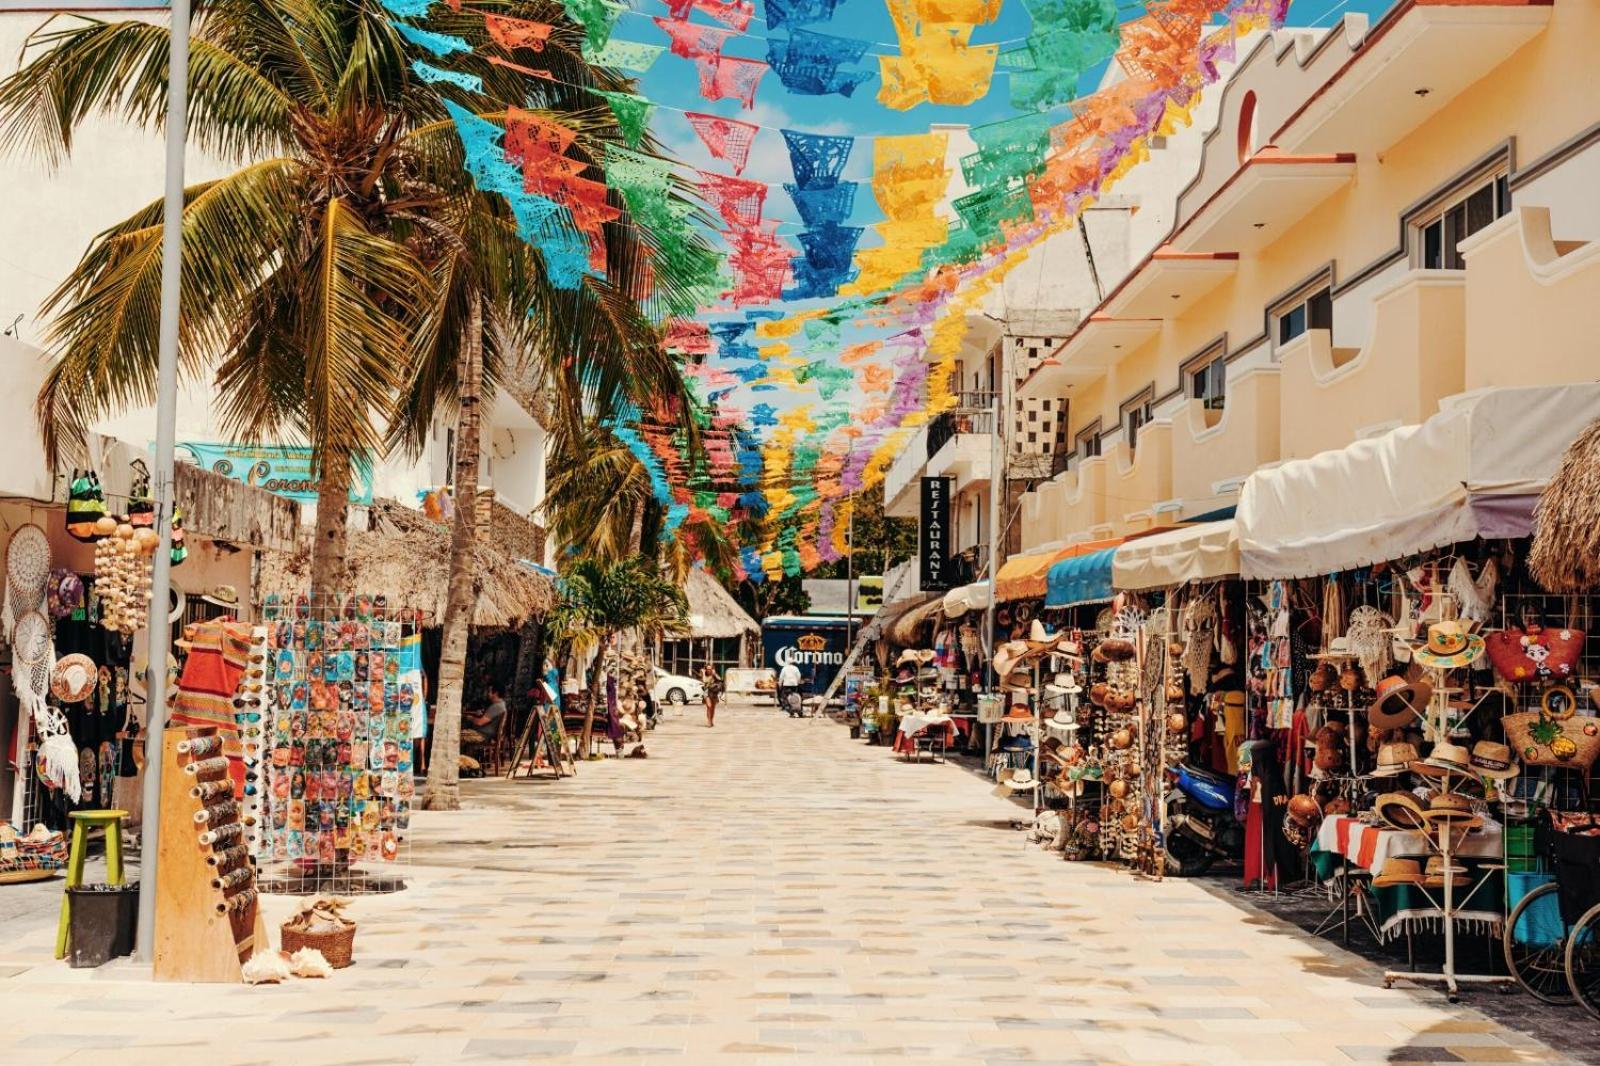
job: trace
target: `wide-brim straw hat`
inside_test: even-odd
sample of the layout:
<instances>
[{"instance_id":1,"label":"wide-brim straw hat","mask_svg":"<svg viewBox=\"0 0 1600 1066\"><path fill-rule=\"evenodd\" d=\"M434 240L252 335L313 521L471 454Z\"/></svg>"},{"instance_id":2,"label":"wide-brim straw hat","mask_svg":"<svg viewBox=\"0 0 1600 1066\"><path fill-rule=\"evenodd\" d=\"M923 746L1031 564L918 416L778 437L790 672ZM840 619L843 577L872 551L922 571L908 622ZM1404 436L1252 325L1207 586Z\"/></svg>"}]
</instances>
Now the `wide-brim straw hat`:
<instances>
[{"instance_id":1,"label":"wide-brim straw hat","mask_svg":"<svg viewBox=\"0 0 1600 1066\"><path fill-rule=\"evenodd\" d=\"M1520 772L1520 768L1510 747L1504 744L1488 741L1479 741L1474 745L1470 757L1471 769L1481 776L1498 780L1504 780L1517 776Z\"/></svg>"},{"instance_id":2,"label":"wide-brim straw hat","mask_svg":"<svg viewBox=\"0 0 1600 1066\"><path fill-rule=\"evenodd\" d=\"M63 704L77 703L87 699L94 691L98 678L98 668L86 654L74 653L58 659L52 671L50 683L52 694Z\"/></svg>"},{"instance_id":3,"label":"wide-brim straw hat","mask_svg":"<svg viewBox=\"0 0 1600 1066\"><path fill-rule=\"evenodd\" d=\"M1420 761L1420 755L1415 745L1407 742L1393 742L1380 745L1376 767L1369 776L1376 777L1393 777L1409 771L1411 762Z\"/></svg>"},{"instance_id":4,"label":"wide-brim straw hat","mask_svg":"<svg viewBox=\"0 0 1600 1066\"><path fill-rule=\"evenodd\" d=\"M1424 828L1427 824L1423 807L1414 795L1407 792L1394 792L1380 795L1375 804L1374 810L1379 819L1391 827L1403 831L1411 831Z\"/></svg>"},{"instance_id":5,"label":"wide-brim straw hat","mask_svg":"<svg viewBox=\"0 0 1600 1066\"><path fill-rule=\"evenodd\" d=\"M1412 659L1423 666L1444 669L1452 669L1467 666L1484 653L1484 641L1482 637L1468 633L1466 627L1459 621L1448 620L1433 623L1429 627L1427 644L1412 651Z\"/></svg>"},{"instance_id":6,"label":"wide-brim straw hat","mask_svg":"<svg viewBox=\"0 0 1600 1066\"><path fill-rule=\"evenodd\" d=\"M1474 773L1470 761L1470 754L1465 747L1446 741L1439 741L1426 758L1412 763L1411 767L1414 771L1433 777L1440 777L1450 773L1470 775Z\"/></svg>"},{"instance_id":7,"label":"wide-brim straw hat","mask_svg":"<svg viewBox=\"0 0 1600 1066\"><path fill-rule=\"evenodd\" d=\"M895 662L895 666L913 665L917 665L919 662L917 650L912 649L904 649Z\"/></svg>"},{"instance_id":8,"label":"wide-brim straw hat","mask_svg":"<svg viewBox=\"0 0 1600 1066\"><path fill-rule=\"evenodd\" d=\"M1425 712L1433 692L1431 684L1424 680L1412 682L1397 674L1380 680L1376 688L1376 697L1368 709L1368 721L1372 728L1380 730L1402 728L1410 725Z\"/></svg>"},{"instance_id":9,"label":"wide-brim straw hat","mask_svg":"<svg viewBox=\"0 0 1600 1066\"><path fill-rule=\"evenodd\" d=\"M1462 794L1441 792L1434 795L1430 800L1428 808L1423 812L1423 816L1430 825L1441 822L1454 827L1474 828L1483 824L1482 818L1473 812L1470 798Z\"/></svg>"},{"instance_id":10,"label":"wide-brim straw hat","mask_svg":"<svg viewBox=\"0 0 1600 1066\"><path fill-rule=\"evenodd\" d=\"M1381 870L1373 879L1373 886L1381 888L1408 884L1415 885L1421 883L1423 875L1422 865L1416 860L1402 857L1391 857L1386 859Z\"/></svg>"}]
</instances>

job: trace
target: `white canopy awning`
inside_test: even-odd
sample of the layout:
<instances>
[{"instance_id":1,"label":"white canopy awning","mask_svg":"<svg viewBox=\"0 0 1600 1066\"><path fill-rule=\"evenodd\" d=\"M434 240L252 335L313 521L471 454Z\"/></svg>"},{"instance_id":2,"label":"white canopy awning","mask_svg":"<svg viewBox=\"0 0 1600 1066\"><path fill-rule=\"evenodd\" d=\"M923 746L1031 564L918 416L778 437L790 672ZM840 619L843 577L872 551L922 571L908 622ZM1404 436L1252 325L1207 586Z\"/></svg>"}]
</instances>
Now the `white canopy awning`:
<instances>
[{"instance_id":1,"label":"white canopy awning","mask_svg":"<svg viewBox=\"0 0 1600 1066\"><path fill-rule=\"evenodd\" d=\"M990 581L982 581L959 587L948 592L943 599L942 610L947 618L954 619L971 610L981 610L988 607L990 600Z\"/></svg>"},{"instance_id":2,"label":"white canopy awning","mask_svg":"<svg viewBox=\"0 0 1600 1066\"><path fill-rule=\"evenodd\" d=\"M1241 573L1252 578L1307 577L1384 562L1477 537L1506 538L1528 535L1536 495L1558 467L1564 448L1600 414L1600 383L1495 389L1450 398L1445 409L1420 425L1402 427L1339 449L1256 472L1245 481L1237 512Z\"/></svg>"},{"instance_id":3,"label":"white canopy awning","mask_svg":"<svg viewBox=\"0 0 1600 1066\"><path fill-rule=\"evenodd\" d=\"M1117 547L1113 559L1113 588L1133 591L1176 586L1192 581L1208 580L1237 575L1241 569L1235 519L1230 519L1192 525L1127 541Z\"/></svg>"}]
</instances>

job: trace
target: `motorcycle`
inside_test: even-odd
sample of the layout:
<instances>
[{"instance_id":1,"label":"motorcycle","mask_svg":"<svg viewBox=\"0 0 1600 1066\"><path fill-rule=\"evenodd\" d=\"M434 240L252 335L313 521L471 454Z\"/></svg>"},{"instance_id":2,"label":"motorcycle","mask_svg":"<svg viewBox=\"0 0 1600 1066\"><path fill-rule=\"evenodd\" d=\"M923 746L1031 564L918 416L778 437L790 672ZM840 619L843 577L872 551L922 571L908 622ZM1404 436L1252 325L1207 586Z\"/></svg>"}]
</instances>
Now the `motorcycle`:
<instances>
[{"instance_id":1,"label":"motorcycle","mask_svg":"<svg viewBox=\"0 0 1600 1066\"><path fill-rule=\"evenodd\" d=\"M790 717L798 718L805 716L804 704L800 688L785 686L780 692L779 701L780 705Z\"/></svg>"},{"instance_id":2,"label":"motorcycle","mask_svg":"<svg viewBox=\"0 0 1600 1066\"><path fill-rule=\"evenodd\" d=\"M1169 772L1170 789L1166 801L1165 850L1167 872L1173 876L1190 877L1204 875L1218 859L1240 861L1244 855L1245 829L1235 816L1235 783L1233 778L1187 764Z\"/></svg>"}]
</instances>

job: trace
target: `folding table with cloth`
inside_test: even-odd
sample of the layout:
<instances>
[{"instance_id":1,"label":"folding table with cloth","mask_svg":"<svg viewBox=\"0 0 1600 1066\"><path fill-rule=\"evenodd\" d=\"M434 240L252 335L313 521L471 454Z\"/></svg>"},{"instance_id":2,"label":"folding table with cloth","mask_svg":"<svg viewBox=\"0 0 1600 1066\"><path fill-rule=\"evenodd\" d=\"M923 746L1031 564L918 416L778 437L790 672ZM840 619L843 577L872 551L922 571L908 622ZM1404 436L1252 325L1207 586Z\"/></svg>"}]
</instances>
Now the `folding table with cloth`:
<instances>
[{"instance_id":1,"label":"folding table with cloth","mask_svg":"<svg viewBox=\"0 0 1600 1066\"><path fill-rule=\"evenodd\" d=\"M1404 830L1367 824L1352 816L1336 815L1324 819L1310 853L1319 881L1335 877L1341 864L1351 865L1376 875L1370 893L1380 941L1436 926L1442 917L1440 889L1426 887L1422 881L1385 883L1382 873L1392 859L1430 856L1429 835L1422 830ZM1457 906L1457 922L1481 924L1485 932L1498 932L1503 918L1501 903L1504 898L1501 825L1487 818L1481 828L1465 835L1453 850L1453 856L1467 871L1454 891L1464 903Z\"/></svg>"}]
</instances>

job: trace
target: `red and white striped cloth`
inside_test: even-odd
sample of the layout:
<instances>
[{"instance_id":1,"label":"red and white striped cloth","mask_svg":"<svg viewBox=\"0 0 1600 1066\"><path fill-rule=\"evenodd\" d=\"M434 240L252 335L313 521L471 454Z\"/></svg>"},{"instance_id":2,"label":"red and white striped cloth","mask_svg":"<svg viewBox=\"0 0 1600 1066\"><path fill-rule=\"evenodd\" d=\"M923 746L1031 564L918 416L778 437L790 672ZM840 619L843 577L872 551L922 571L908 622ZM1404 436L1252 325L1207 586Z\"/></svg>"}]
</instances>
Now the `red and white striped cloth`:
<instances>
[{"instance_id":1,"label":"red and white striped cloth","mask_svg":"<svg viewBox=\"0 0 1600 1066\"><path fill-rule=\"evenodd\" d=\"M1338 854L1358 865L1374 872L1380 871L1386 858L1393 857L1429 855L1431 851L1427 837L1422 831L1405 831L1367 825L1350 816L1336 815L1325 819L1316 837L1315 850ZM1455 854L1466 857L1497 858L1502 855L1502 827L1491 819L1486 819L1483 827L1467 834L1455 847Z\"/></svg>"}]
</instances>

